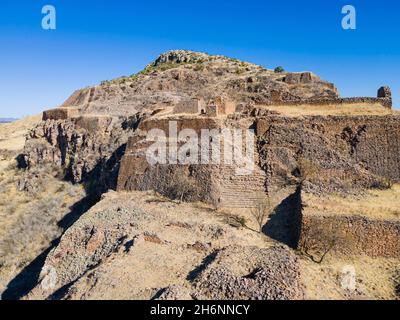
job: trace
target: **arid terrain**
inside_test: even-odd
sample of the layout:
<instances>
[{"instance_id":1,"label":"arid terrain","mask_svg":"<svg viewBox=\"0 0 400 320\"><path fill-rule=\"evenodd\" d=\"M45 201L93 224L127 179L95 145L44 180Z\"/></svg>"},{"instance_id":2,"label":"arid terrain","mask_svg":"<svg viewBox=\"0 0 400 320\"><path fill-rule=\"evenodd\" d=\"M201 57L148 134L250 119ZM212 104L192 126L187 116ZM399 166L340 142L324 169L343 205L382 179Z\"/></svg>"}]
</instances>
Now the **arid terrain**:
<instances>
[{"instance_id":1,"label":"arid terrain","mask_svg":"<svg viewBox=\"0 0 400 320\"><path fill-rule=\"evenodd\" d=\"M260 66L221 56L179 50L162 54L138 74L103 82L97 86L77 90L63 105L39 115L0 125L0 293L3 299L248 299L298 300L305 299L364 299L393 300L400 298L400 113L393 108L389 87L380 88L376 97L342 98L333 84L310 72L290 72L266 69ZM146 134L150 129L166 129L172 120L181 129L195 130L233 128L254 129L254 170L249 175L236 175L237 164L181 164L151 165L145 160ZM174 138L167 135L165 139L170 143Z\"/></svg>"}]
</instances>

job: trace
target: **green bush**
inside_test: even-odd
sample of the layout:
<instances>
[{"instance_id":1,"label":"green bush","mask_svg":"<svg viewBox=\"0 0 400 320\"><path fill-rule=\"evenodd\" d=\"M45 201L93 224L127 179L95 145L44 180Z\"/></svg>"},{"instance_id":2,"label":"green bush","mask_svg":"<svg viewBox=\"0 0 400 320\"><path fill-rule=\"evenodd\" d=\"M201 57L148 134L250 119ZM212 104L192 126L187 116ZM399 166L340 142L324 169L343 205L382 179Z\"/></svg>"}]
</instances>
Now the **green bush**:
<instances>
[{"instance_id":1,"label":"green bush","mask_svg":"<svg viewBox=\"0 0 400 320\"><path fill-rule=\"evenodd\" d=\"M276 73L281 73L285 72L284 68L281 66L279 66L275 68L274 71Z\"/></svg>"}]
</instances>

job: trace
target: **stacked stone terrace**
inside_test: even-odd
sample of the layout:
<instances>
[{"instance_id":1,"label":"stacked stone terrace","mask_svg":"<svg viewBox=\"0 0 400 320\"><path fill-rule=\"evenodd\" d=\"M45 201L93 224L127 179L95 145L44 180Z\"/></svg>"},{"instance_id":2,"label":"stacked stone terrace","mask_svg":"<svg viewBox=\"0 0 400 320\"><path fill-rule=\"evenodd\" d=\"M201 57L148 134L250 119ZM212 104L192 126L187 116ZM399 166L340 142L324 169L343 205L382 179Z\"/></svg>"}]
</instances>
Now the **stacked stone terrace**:
<instances>
[{"instance_id":1,"label":"stacked stone terrace","mask_svg":"<svg viewBox=\"0 0 400 320\"><path fill-rule=\"evenodd\" d=\"M219 207L245 208L254 206L261 193L265 194L266 175L258 165L259 161L256 145L252 145L254 154L254 170L245 174L238 173L238 164L226 164L222 155L221 164L211 164L181 165L166 165L162 175L155 176L155 172L160 168L149 164L146 158L146 152L151 142L146 141L146 132L156 128L168 133L168 126L170 121L177 121L178 132L183 129L191 129L196 131L200 137L202 129L221 129L225 127L224 119L202 117L198 118L184 117L177 118L171 117L163 120L151 119L144 121L138 129L138 134L130 139L121 166L118 182L118 190L144 190L157 189L161 179L171 179L171 172L176 171L185 174L194 179L201 194L201 200L211 203ZM174 138L167 137L167 144L172 143ZM242 153L246 152L244 139ZM221 150L225 148L224 141L221 142Z\"/></svg>"},{"instance_id":2,"label":"stacked stone terrace","mask_svg":"<svg viewBox=\"0 0 400 320\"><path fill-rule=\"evenodd\" d=\"M221 129L226 127L226 119L235 113L240 115L240 106L225 96L206 101L201 98L191 98L183 99L167 112L155 113L146 120L142 122L137 131L136 135L129 140L120 170L118 182L118 190L139 190L156 189L154 183L149 180L149 176L153 169L147 162L145 151L149 144L144 141L143 133L155 128L162 129L168 132L168 121L177 121L180 128L192 129L200 134L201 129ZM259 154L255 152L254 160L256 169L249 175L235 175L236 165L200 165L196 167L198 182L206 199L202 199L224 207L252 207L260 194L266 190L266 174L259 166ZM83 128L91 132L103 132L108 130L117 119L113 116L89 114L85 113L83 105L87 104L93 94L92 90L87 90L86 94L78 91L59 108L43 112L43 120L64 120L69 119L75 122L77 128ZM383 87L378 90L378 98L339 98L315 100L305 100L279 103L286 105L353 105L357 107L361 105L374 105L378 104L386 108L392 106L391 92L388 87ZM306 81L312 75L302 74L287 76L285 81ZM82 106L70 106L69 103L78 103Z\"/></svg>"},{"instance_id":3,"label":"stacked stone terrace","mask_svg":"<svg viewBox=\"0 0 400 320\"><path fill-rule=\"evenodd\" d=\"M255 207L260 198L261 195L266 193L266 174L259 166L258 152L255 156L255 164L254 171L249 175L236 175L236 168L229 166L221 166L220 170L215 174L215 178L218 183L220 192L219 193L218 206L225 208L250 208Z\"/></svg>"}]
</instances>

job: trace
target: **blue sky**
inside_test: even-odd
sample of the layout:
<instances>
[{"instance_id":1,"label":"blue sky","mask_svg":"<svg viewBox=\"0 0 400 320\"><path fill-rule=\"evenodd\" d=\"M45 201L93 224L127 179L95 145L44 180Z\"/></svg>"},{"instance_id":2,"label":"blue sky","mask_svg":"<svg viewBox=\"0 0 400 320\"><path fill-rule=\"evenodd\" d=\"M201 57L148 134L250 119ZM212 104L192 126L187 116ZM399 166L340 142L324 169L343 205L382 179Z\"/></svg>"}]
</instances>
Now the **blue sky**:
<instances>
[{"instance_id":1,"label":"blue sky","mask_svg":"<svg viewBox=\"0 0 400 320\"><path fill-rule=\"evenodd\" d=\"M40 112L44 109L58 106L76 89L99 83L104 80L135 73L156 58L158 54L171 49L187 49L225 55L252 62L271 68L281 65L288 71L310 70L335 83L343 96L375 96L380 85L391 85L396 106L400 107L400 3L394 0L366 1L314 0L296 1L238 0L222 1L211 0L195 1L153 1L37 0L1 0L0 8L0 117L19 117ZM57 30L47 32L41 28L41 8L47 4L55 5L57 12ZM341 8L348 3L356 7L357 13L357 29L344 31L341 27Z\"/></svg>"}]
</instances>

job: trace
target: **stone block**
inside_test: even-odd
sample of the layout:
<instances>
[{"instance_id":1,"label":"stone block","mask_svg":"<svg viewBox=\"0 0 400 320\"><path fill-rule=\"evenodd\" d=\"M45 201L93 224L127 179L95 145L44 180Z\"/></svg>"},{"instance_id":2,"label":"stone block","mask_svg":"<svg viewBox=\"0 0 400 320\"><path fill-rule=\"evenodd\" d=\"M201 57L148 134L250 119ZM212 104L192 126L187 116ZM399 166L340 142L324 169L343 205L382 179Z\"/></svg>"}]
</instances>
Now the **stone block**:
<instances>
[{"instance_id":1,"label":"stone block","mask_svg":"<svg viewBox=\"0 0 400 320\"><path fill-rule=\"evenodd\" d=\"M80 109L76 108L72 108L62 107L63 108L58 108L44 111L43 114L42 119L43 121L50 120L65 120L78 117L80 112Z\"/></svg>"}]
</instances>

